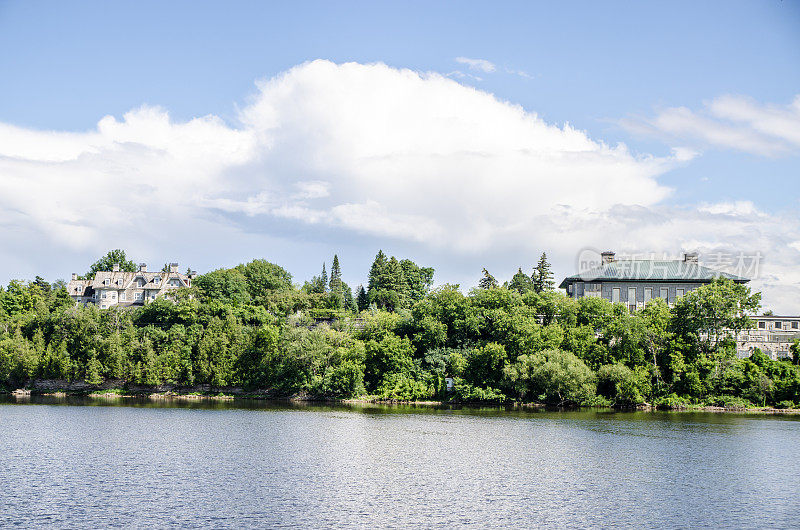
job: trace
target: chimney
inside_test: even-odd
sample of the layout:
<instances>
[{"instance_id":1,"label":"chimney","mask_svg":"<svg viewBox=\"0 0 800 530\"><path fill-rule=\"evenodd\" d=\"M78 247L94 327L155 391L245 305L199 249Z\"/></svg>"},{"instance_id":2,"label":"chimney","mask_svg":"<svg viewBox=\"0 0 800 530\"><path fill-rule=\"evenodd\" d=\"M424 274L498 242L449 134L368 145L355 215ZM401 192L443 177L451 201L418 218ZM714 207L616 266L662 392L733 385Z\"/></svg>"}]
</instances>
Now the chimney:
<instances>
[{"instance_id":1,"label":"chimney","mask_svg":"<svg viewBox=\"0 0 800 530\"><path fill-rule=\"evenodd\" d=\"M684 262L689 263L698 263L698 253L696 252L693 252L689 253L685 253L684 256Z\"/></svg>"},{"instance_id":2,"label":"chimney","mask_svg":"<svg viewBox=\"0 0 800 530\"><path fill-rule=\"evenodd\" d=\"M176 262L174 262L169 264L169 272L172 273L177 273L178 271L178 263Z\"/></svg>"},{"instance_id":3,"label":"chimney","mask_svg":"<svg viewBox=\"0 0 800 530\"><path fill-rule=\"evenodd\" d=\"M74 271L71 275L71 280L77 280L77 275L78 277L77 273L74 273Z\"/></svg>"},{"instance_id":4,"label":"chimney","mask_svg":"<svg viewBox=\"0 0 800 530\"><path fill-rule=\"evenodd\" d=\"M615 261L615 252L611 251L606 251L601 253L601 260L603 265L611 263Z\"/></svg>"},{"instance_id":5,"label":"chimney","mask_svg":"<svg viewBox=\"0 0 800 530\"><path fill-rule=\"evenodd\" d=\"M114 263L112 266L112 272L119 272L120 270L120 264L118 263Z\"/></svg>"},{"instance_id":6,"label":"chimney","mask_svg":"<svg viewBox=\"0 0 800 530\"><path fill-rule=\"evenodd\" d=\"M193 270L191 270L188 275L189 278L192 279L196 278L197 276L197 272Z\"/></svg>"},{"instance_id":7,"label":"chimney","mask_svg":"<svg viewBox=\"0 0 800 530\"><path fill-rule=\"evenodd\" d=\"M139 266L139 272L145 272L147 271L147 267L146 263L140 263Z\"/></svg>"}]
</instances>

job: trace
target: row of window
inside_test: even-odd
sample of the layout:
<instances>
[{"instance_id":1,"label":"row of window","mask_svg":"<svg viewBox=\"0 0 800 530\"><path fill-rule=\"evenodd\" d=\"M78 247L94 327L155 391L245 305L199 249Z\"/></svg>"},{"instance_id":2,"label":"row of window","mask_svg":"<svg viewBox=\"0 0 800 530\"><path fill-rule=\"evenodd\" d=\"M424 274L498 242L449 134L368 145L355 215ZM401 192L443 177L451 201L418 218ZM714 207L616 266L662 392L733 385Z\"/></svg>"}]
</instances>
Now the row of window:
<instances>
[{"instance_id":1,"label":"row of window","mask_svg":"<svg viewBox=\"0 0 800 530\"><path fill-rule=\"evenodd\" d=\"M168 284L174 286L181 286L182 284L181 280L174 278L169 280ZM146 283L143 278L137 278L136 285L140 288L144 287L145 283ZM156 285L160 285L161 281L161 277L155 277L152 282ZM118 286L122 286L124 283L124 279L119 279L115 282ZM111 285L111 281L108 277L102 282L106 285ZM80 285L77 289L81 289Z\"/></svg>"},{"instance_id":2,"label":"row of window","mask_svg":"<svg viewBox=\"0 0 800 530\"><path fill-rule=\"evenodd\" d=\"M772 321L773 329L779 329L777 330L786 329L793 329L795 330L800 329L800 322L796 321L787 322L779 321ZM763 321L758 321L758 329L766 329L767 322Z\"/></svg>"},{"instance_id":3,"label":"row of window","mask_svg":"<svg viewBox=\"0 0 800 530\"><path fill-rule=\"evenodd\" d=\"M666 287L662 287L657 290L653 288L644 288L644 295L643 300L645 304L655 297L664 299L665 301L669 302L669 289ZM637 287L628 288L627 299L629 305L635 308L637 299ZM621 288L612 288L612 303L618 303L621 301ZM676 299L685 295L685 288L676 288Z\"/></svg>"}]
</instances>

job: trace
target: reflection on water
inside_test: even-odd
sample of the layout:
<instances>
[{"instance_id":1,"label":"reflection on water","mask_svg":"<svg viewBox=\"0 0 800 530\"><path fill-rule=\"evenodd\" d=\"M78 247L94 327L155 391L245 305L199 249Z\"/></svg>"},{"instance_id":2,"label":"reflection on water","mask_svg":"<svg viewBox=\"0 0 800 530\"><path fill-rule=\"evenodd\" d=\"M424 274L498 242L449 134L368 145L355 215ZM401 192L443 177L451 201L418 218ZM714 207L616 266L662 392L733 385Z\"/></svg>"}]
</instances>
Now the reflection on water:
<instances>
[{"instance_id":1,"label":"reflection on water","mask_svg":"<svg viewBox=\"0 0 800 530\"><path fill-rule=\"evenodd\" d=\"M800 417L699 413L583 411L564 412L493 408L469 408L359 404L334 405L253 401L171 400L142 398L20 397L0 397L0 526L211 526L215 527L454 526L637 526L788 527L800 524L800 511L795 500L800 478L795 451L800 445Z\"/></svg>"}]
</instances>

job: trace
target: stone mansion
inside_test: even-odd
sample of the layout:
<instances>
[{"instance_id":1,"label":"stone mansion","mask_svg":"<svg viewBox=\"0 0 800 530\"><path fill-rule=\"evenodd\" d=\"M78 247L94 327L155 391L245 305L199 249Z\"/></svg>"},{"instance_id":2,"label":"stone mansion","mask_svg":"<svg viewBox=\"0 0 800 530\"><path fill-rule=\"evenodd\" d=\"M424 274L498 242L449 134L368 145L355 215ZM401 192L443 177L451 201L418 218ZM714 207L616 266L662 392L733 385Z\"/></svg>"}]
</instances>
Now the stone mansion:
<instances>
[{"instance_id":1,"label":"stone mansion","mask_svg":"<svg viewBox=\"0 0 800 530\"><path fill-rule=\"evenodd\" d=\"M602 297L614 303L622 303L627 305L631 311L644 307L652 298L663 298L670 306L680 297L702 285L711 283L715 278L727 278L739 283L747 283L749 279L711 269L699 264L697 253L686 253L682 260L636 260L630 259L616 260L614 251L601 253L601 262L599 266L566 278L561 283L559 287L565 289L568 296L575 298L592 297Z\"/></svg>"},{"instance_id":2,"label":"stone mansion","mask_svg":"<svg viewBox=\"0 0 800 530\"><path fill-rule=\"evenodd\" d=\"M92 304L102 309L106 309L112 306L139 306L182 288L191 287L192 280L197 276L193 270L188 275L178 272L178 263L170 263L167 271L149 272L145 263L139 265L137 272L121 271L119 265L115 264L110 271L98 271L93 279L78 279L77 274L73 273L71 279L67 285L67 291L77 305L85 305Z\"/></svg>"}]
</instances>

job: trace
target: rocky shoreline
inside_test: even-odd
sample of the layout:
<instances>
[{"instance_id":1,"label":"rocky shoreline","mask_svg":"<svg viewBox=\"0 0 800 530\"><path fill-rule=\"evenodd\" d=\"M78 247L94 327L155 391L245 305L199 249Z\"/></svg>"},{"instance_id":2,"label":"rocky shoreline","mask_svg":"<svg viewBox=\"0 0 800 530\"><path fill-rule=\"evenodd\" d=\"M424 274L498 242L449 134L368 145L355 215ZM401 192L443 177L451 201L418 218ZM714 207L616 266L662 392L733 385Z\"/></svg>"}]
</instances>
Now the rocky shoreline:
<instances>
[{"instance_id":1,"label":"rocky shoreline","mask_svg":"<svg viewBox=\"0 0 800 530\"><path fill-rule=\"evenodd\" d=\"M529 403L512 402L491 404L485 403L445 401L412 401L390 400L369 397L342 399L306 394L282 395L267 391L246 391L238 387L212 388L208 385L200 385L193 387L178 387L171 385L162 385L158 387L144 387L124 385L114 386L112 381L102 385L89 385L83 382L73 382L48 380L35 382L28 388L20 388L5 393L21 400L37 396L62 398L67 397L83 397L100 399L131 398L146 398L152 400L173 401L216 401L257 400L279 402L344 404L407 405L423 407L438 407L455 406L504 408L518 410L580 410L596 408L613 409L619 412L647 411L700 412L791 415L800 414L800 409L781 409L770 407L730 407L699 405L692 405L670 408L655 407L647 403L634 407L555 407L533 402Z\"/></svg>"}]
</instances>

